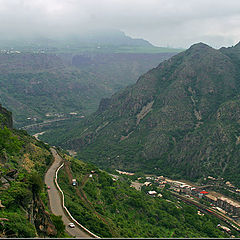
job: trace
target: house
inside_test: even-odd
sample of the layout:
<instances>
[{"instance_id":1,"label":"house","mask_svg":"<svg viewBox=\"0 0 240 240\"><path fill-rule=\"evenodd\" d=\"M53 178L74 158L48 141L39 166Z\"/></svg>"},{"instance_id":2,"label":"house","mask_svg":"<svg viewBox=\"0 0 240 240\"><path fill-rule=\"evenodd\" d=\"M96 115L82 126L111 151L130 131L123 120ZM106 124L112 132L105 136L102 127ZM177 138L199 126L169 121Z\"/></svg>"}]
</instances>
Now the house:
<instances>
[{"instance_id":1,"label":"house","mask_svg":"<svg viewBox=\"0 0 240 240\"><path fill-rule=\"evenodd\" d=\"M213 194L206 194L204 197L207 201L215 205L217 210L223 213L228 213L237 217L240 217L240 203L236 201L226 197L222 195L218 195L220 196Z\"/></svg>"},{"instance_id":2,"label":"house","mask_svg":"<svg viewBox=\"0 0 240 240\"><path fill-rule=\"evenodd\" d=\"M149 177L149 176L145 178L148 180L153 180L155 178L151 177Z\"/></svg>"},{"instance_id":3,"label":"house","mask_svg":"<svg viewBox=\"0 0 240 240\"><path fill-rule=\"evenodd\" d=\"M231 199L227 198L222 196L223 197L219 197L217 201L217 206L221 207L223 209L229 213L230 213L236 216L240 216L240 203Z\"/></svg>"},{"instance_id":4,"label":"house","mask_svg":"<svg viewBox=\"0 0 240 240\"><path fill-rule=\"evenodd\" d=\"M68 114L73 115L77 115L79 113L75 112L71 112Z\"/></svg>"},{"instance_id":5,"label":"house","mask_svg":"<svg viewBox=\"0 0 240 240\"><path fill-rule=\"evenodd\" d=\"M172 188L173 190L174 191L178 193L180 193L181 190L178 188Z\"/></svg>"},{"instance_id":6,"label":"house","mask_svg":"<svg viewBox=\"0 0 240 240\"><path fill-rule=\"evenodd\" d=\"M217 226L227 232L230 233L231 231L228 227L218 224Z\"/></svg>"},{"instance_id":7,"label":"house","mask_svg":"<svg viewBox=\"0 0 240 240\"><path fill-rule=\"evenodd\" d=\"M224 214L226 214L228 213L219 207L212 207L215 209Z\"/></svg>"},{"instance_id":8,"label":"house","mask_svg":"<svg viewBox=\"0 0 240 240\"><path fill-rule=\"evenodd\" d=\"M206 177L211 180L215 180L214 181L217 179L211 176Z\"/></svg>"},{"instance_id":9,"label":"house","mask_svg":"<svg viewBox=\"0 0 240 240\"><path fill-rule=\"evenodd\" d=\"M152 185L152 183L150 182L144 182L143 185L148 186Z\"/></svg>"},{"instance_id":10,"label":"house","mask_svg":"<svg viewBox=\"0 0 240 240\"><path fill-rule=\"evenodd\" d=\"M216 197L211 194L206 194L205 197L206 200L211 203L216 204L217 202L217 197Z\"/></svg>"},{"instance_id":11,"label":"house","mask_svg":"<svg viewBox=\"0 0 240 240\"><path fill-rule=\"evenodd\" d=\"M155 191L148 191L148 194L152 196L154 196L158 193Z\"/></svg>"},{"instance_id":12,"label":"house","mask_svg":"<svg viewBox=\"0 0 240 240\"><path fill-rule=\"evenodd\" d=\"M228 181L225 183L228 187L232 188L235 188L235 186Z\"/></svg>"}]
</instances>

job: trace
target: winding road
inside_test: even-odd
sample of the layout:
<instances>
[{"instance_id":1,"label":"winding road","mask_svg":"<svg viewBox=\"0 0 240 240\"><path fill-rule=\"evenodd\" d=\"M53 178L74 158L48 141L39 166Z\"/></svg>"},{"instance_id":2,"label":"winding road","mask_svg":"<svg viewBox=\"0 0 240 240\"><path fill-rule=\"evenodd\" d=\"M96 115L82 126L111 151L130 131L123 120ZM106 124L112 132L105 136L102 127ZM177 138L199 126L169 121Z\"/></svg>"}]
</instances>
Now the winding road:
<instances>
[{"instance_id":1,"label":"winding road","mask_svg":"<svg viewBox=\"0 0 240 240\"><path fill-rule=\"evenodd\" d=\"M62 216L62 219L66 227L66 230L71 236L79 238L91 238L88 234L79 227L76 224L75 228L71 228L67 225L72 221L65 212L62 206L62 203L61 196L57 188L54 183L55 175L58 168L61 165L62 161L61 157L58 154L55 149L51 148L51 151L54 157L54 161L53 163L46 173L44 181L47 186L50 186L50 189L48 191L50 206L51 211L54 215L58 215Z\"/></svg>"}]
</instances>

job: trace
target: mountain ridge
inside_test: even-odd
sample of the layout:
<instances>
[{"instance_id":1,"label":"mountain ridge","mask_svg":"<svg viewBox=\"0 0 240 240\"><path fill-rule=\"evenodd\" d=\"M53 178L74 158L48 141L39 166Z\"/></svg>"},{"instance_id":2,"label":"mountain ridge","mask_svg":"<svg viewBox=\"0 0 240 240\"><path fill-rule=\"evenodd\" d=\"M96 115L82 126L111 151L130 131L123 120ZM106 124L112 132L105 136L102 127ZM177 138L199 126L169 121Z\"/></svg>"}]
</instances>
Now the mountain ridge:
<instances>
[{"instance_id":1,"label":"mountain ridge","mask_svg":"<svg viewBox=\"0 0 240 240\"><path fill-rule=\"evenodd\" d=\"M239 146L236 142L240 129L237 121L232 119L229 111L235 109L237 114L237 103L240 97L238 62L238 53L233 51L234 48L217 50L203 43L199 43L161 63L155 68L142 75L135 84L115 94L109 99L102 99L97 112L81 123L76 124L65 134L63 139L58 141L63 147L77 151L81 159L92 162L102 167L107 167L132 171L144 171L148 173L164 174L177 178L183 177L196 180L201 177L210 175L227 177L237 183L239 177L237 155L240 151ZM225 121L218 115L224 105L226 110ZM223 144L226 145L224 154Z\"/></svg>"},{"instance_id":2,"label":"mountain ridge","mask_svg":"<svg viewBox=\"0 0 240 240\"><path fill-rule=\"evenodd\" d=\"M86 115L96 110L98 106L100 99L105 96L109 96L114 92L129 84L134 82L140 74L154 66L160 61L170 57L174 53L150 54L106 54L87 54L63 56L62 55L41 53L0 53L0 102L6 106L14 113L14 125L18 127L48 120L58 116L71 117L68 113L75 112L79 115ZM127 77L125 75L126 71L129 73Z\"/></svg>"}]
</instances>

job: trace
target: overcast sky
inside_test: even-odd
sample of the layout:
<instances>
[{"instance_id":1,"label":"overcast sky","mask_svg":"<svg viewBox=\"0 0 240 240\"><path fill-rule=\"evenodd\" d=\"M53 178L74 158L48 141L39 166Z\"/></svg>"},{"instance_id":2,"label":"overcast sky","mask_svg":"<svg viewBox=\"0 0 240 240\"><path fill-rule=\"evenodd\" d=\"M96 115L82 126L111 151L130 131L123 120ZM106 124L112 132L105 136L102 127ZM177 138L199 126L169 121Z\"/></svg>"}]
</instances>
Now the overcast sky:
<instances>
[{"instance_id":1,"label":"overcast sky","mask_svg":"<svg viewBox=\"0 0 240 240\"><path fill-rule=\"evenodd\" d=\"M47 36L61 34L82 33L90 29L108 28L121 30L131 37L139 38L143 38L158 46L182 47L186 48L194 43L202 41L214 47L230 46L240 41L240 0L0 0L0 36L9 36L38 35Z\"/></svg>"}]
</instances>

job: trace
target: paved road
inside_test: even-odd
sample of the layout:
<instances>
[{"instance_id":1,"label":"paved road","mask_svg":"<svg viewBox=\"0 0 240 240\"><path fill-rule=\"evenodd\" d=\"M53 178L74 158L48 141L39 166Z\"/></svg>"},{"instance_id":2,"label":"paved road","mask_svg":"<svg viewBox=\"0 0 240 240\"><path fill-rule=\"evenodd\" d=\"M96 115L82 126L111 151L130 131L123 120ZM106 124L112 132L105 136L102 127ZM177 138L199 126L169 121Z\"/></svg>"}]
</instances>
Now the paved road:
<instances>
[{"instance_id":1,"label":"paved road","mask_svg":"<svg viewBox=\"0 0 240 240\"><path fill-rule=\"evenodd\" d=\"M36 123L24 126L19 128L20 129L26 130L32 127L43 127L43 126L48 124L51 123L61 121L68 119L70 118L59 118L61 119L46 120L42 122L38 123Z\"/></svg>"},{"instance_id":2,"label":"paved road","mask_svg":"<svg viewBox=\"0 0 240 240\"><path fill-rule=\"evenodd\" d=\"M55 159L52 165L47 172L45 176L45 185L50 186L50 190L48 190L48 193L50 202L50 206L51 210L54 215L61 215L64 223L66 227L67 232L74 237L81 238L91 238L90 236L77 226L74 228L69 228L68 225L71 221L64 211L62 207L61 198L61 196L54 183L55 175L57 169L61 164L62 160L60 156L57 153L55 149L51 148L51 151Z\"/></svg>"}]
</instances>

